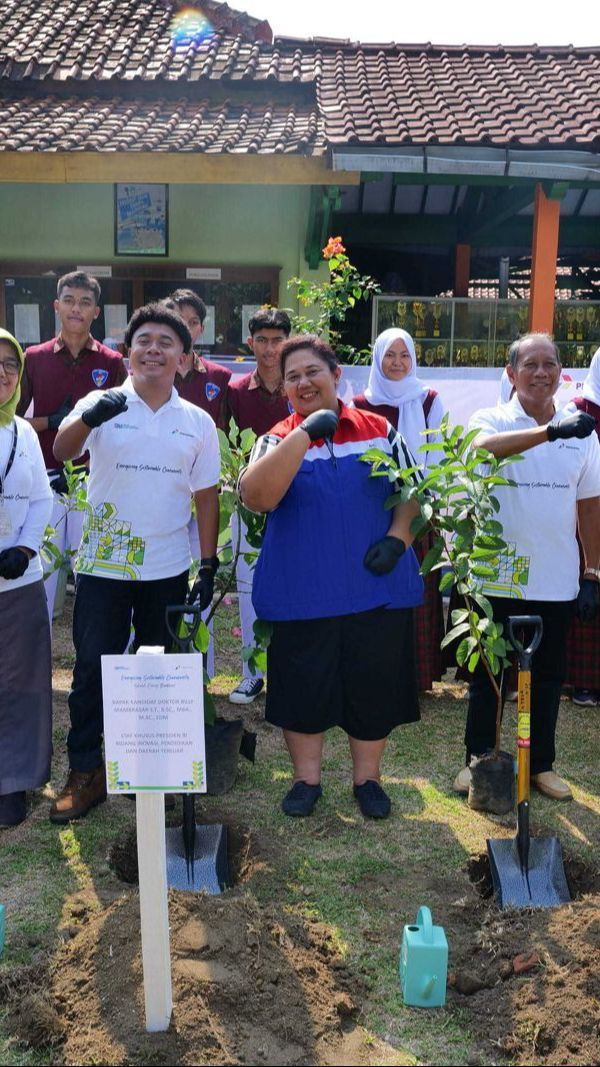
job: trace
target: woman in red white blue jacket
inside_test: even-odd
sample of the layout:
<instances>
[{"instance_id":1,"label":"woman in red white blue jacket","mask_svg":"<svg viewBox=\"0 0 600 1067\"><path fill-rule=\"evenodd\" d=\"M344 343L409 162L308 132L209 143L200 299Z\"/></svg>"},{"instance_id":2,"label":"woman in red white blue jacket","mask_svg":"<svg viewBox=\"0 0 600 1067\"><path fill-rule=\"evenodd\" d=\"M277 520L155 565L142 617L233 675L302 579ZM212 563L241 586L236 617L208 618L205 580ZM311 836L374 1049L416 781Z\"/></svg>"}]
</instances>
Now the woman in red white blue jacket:
<instances>
[{"instance_id":1,"label":"woman in red white blue jacket","mask_svg":"<svg viewBox=\"0 0 600 1067\"><path fill-rule=\"evenodd\" d=\"M282 377L294 413L257 441L239 487L244 504L254 511L268 513L264 538L253 581L253 604L259 618L273 623L268 655L267 721L282 728L294 769L293 785L281 804L286 815L308 816L321 795L321 759L325 730L338 725L348 734L353 768L354 794L365 817L384 818L390 813L390 801L380 784L380 765L388 734L396 725L419 720L414 653L413 608L422 602L423 584L411 543L410 525L419 508L413 500L385 510L386 499L396 490L386 477L371 477L371 467L361 459L370 447L392 454L407 469L416 463L399 434L380 415L348 408L337 399L336 387L341 372L331 347L314 335L301 335L285 341L281 351Z\"/></svg>"}]
</instances>

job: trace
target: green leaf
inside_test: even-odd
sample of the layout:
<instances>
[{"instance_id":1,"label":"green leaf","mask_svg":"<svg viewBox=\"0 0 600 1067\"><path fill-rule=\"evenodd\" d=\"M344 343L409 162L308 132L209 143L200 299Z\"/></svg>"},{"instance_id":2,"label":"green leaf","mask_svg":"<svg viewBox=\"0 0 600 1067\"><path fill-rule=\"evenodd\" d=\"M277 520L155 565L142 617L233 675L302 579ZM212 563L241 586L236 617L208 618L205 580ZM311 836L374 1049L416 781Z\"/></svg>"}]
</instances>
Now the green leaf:
<instances>
[{"instance_id":1,"label":"green leaf","mask_svg":"<svg viewBox=\"0 0 600 1067\"><path fill-rule=\"evenodd\" d=\"M458 609L452 610L451 615L451 619L453 624L455 625L466 620L470 614L468 609Z\"/></svg>"},{"instance_id":2,"label":"green leaf","mask_svg":"<svg viewBox=\"0 0 600 1067\"><path fill-rule=\"evenodd\" d=\"M426 554L421 565L420 572L422 575L426 575L430 572L434 565L440 561L444 551L444 545L442 541L437 541Z\"/></svg>"},{"instance_id":3,"label":"green leaf","mask_svg":"<svg viewBox=\"0 0 600 1067\"><path fill-rule=\"evenodd\" d=\"M456 659L459 666L464 666L467 660L477 647L477 641L475 637L470 636L463 639L460 643L456 651Z\"/></svg>"},{"instance_id":4,"label":"green leaf","mask_svg":"<svg viewBox=\"0 0 600 1067\"><path fill-rule=\"evenodd\" d=\"M473 652L469 659L468 664L468 670L471 674L474 672L480 659L480 651L478 650Z\"/></svg>"},{"instance_id":5,"label":"green leaf","mask_svg":"<svg viewBox=\"0 0 600 1067\"><path fill-rule=\"evenodd\" d=\"M207 687L207 683L205 681L204 696L204 720L206 725L212 726L216 722L217 714L216 706L213 698Z\"/></svg>"},{"instance_id":6,"label":"green leaf","mask_svg":"<svg viewBox=\"0 0 600 1067\"><path fill-rule=\"evenodd\" d=\"M450 588L454 583L454 574L450 571L443 575L440 582L439 586L439 590L442 594L446 590Z\"/></svg>"},{"instance_id":7,"label":"green leaf","mask_svg":"<svg viewBox=\"0 0 600 1067\"><path fill-rule=\"evenodd\" d=\"M493 567L487 566L483 564L472 566L471 573L478 577L495 577L496 571Z\"/></svg>"},{"instance_id":8,"label":"green leaf","mask_svg":"<svg viewBox=\"0 0 600 1067\"><path fill-rule=\"evenodd\" d=\"M470 625L467 621L454 627L446 633L440 644L440 648L444 648L456 640L460 635L470 631Z\"/></svg>"}]
</instances>

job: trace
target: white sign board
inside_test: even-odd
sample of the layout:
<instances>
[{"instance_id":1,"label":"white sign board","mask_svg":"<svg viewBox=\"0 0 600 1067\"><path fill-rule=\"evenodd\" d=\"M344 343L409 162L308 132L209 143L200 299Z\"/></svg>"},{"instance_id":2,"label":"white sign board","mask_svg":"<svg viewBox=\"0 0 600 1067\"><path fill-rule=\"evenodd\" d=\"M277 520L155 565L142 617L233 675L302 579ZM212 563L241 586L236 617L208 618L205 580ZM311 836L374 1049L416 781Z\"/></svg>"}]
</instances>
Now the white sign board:
<instances>
[{"instance_id":1,"label":"white sign board","mask_svg":"<svg viewBox=\"0 0 600 1067\"><path fill-rule=\"evenodd\" d=\"M203 326L203 331L199 339L198 343L200 347L209 345L211 346L215 344L215 305L206 305L206 315Z\"/></svg>"},{"instance_id":2,"label":"white sign board","mask_svg":"<svg viewBox=\"0 0 600 1067\"><path fill-rule=\"evenodd\" d=\"M106 304L104 307L105 331L106 337L112 338L118 342L122 342L128 324L127 305L123 304Z\"/></svg>"},{"instance_id":3,"label":"white sign board","mask_svg":"<svg viewBox=\"0 0 600 1067\"><path fill-rule=\"evenodd\" d=\"M242 343L245 343L250 332L249 329L249 324L250 320L260 309L262 305L242 305L242 318L241 339Z\"/></svg>"},{"instance_id":4,"label":"white sign board","mask_svg":"<svg viewBox=\"0 0 600 1067\"><path fill-rule=\"evenodd\" d=\"M86 273L96 278L101 277L112 277L112 267L109 265L78 265L76 268L77 271Z\"/></svg>"},{"instance_id":5,"label":"white sign board","mask_svg":"<svg viewBox=\"0 0 600 1067\"><path fill-rule=\"evenodd\" d=\"M39 305L35 304L14 304L14 334L19 341L24 344L36 344L40 343L40 320Z\"/></svg>"},{"instance_id":6,"label":"white sign board","mask_svg":"<svg viewBox=\"0 0 600 1067\"><path fill-rule=\"evenodd\" d=\"M221 268L215 267L200 267L192 268L188 267L186 270L186 278L189 280L221 280L222 274Z\"/></svg>"},{"instance_id":7,"label":"white sign board","mask_svg":"<svg viewBox=\"0 0 600 1067\"><path fill-rule=\"evenodd\" d=\"M203 697L203 664L201 654L131 655L102 655L102 680L108 793L149 792L201 793L206 791Z\"/></svg>"}]
</instances>

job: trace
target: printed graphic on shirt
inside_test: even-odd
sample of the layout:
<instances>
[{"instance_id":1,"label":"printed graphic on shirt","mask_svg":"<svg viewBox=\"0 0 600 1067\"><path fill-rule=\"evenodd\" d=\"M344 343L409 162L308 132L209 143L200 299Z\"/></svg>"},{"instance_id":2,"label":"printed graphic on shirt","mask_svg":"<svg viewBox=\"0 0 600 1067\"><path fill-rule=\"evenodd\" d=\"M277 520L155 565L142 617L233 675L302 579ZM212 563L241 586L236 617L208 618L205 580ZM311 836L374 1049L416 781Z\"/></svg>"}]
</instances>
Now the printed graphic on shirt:
<instances>
[{"instance_id":1,"label":"printed graphic on shirt","mask_svg":"<svg viewBox=\"0 0 600 1067\"><path fill-rule=\"evenodd\" d=\"M524 590L529 580L530 557L517 555L516 543L508 541L506 552L500 554L496 560L486 561L486 564L495 570L495 574L483 580L481 586L481 592L488 595L503 596L520 599L525 599L526 594Z\"/></svg>"},{"instance_id":2,"label":"printed graphic on shirt","mask_svg":"<svg viewBox=\"0 0 600 1067\"><path fill-rule=\"evenodd\" d=\"M108 370L101 368L97 368L92 370L91 375L94 385L98 388L102 388L106 382L108 378Z\"/></svg>"},{"instance_id":3,"label":"printed graphic on shirt","mask_svg":"<svg viewBox=\"0 0 600 1067\"><path fill-rule=\"evenodd\" d=\"M86 518L79 555L75 566L79 573L102 574L108 577L135 580L140 578L139 566L143 565L145 550L145 540L131 534L131 523L117 518L117 508L112 503L106 502L95 508Z\"/></svg>"},{"instance_id":4,"label":"printed graphic on shirt","mask_svg":"<svg viewBox=\"0 0 600 1067\"><path fill-rule=\"evenodd\" d=\"M214 383L208 382L205 387L205 391L206 397L209 401L215 400L219 395L221 391L220 387Z\"/></svg>"}]
</instances>

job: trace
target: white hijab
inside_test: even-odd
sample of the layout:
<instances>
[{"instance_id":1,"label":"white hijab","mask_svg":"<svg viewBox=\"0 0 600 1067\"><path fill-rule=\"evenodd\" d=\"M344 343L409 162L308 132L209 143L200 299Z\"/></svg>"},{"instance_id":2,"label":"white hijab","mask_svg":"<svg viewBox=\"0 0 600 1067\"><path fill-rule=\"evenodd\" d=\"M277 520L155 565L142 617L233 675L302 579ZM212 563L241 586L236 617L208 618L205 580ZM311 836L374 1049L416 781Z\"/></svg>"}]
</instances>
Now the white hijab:
<instances>
[{"instance_id":1,"label":"white hijab","mask_svg":"<svg viewBox=\"0 0 600 1067\"><path fill-rule=\"evenodd\" d=\"M398 430L413 453L426 442L422 434L426 427L423 404L428 391L428 386L417 378L417 361L414 343L410 334L400 328L391 328L382 332L374 343L371 369L365 395L371 405L386 405L398 408ZM406 376L400 381L394 381L386 377L382 369L382 360L388 350L398 339L403 341L411 357L411 367Z\"/></svg>"},{"instance_id":2,"label":"white hijab","mask_svg":"<svg viewBox=\"0 0 600 1067\"><path fill-rule=\"evenodd\" d=\"M589 371L584 383L582 393L583 397L589 400L595 404L600 406L600 348L598 348L593 357L590 366Z\"/></svg>"}]
</instances>

